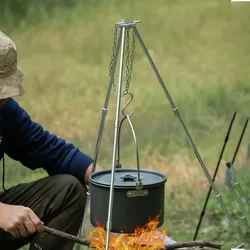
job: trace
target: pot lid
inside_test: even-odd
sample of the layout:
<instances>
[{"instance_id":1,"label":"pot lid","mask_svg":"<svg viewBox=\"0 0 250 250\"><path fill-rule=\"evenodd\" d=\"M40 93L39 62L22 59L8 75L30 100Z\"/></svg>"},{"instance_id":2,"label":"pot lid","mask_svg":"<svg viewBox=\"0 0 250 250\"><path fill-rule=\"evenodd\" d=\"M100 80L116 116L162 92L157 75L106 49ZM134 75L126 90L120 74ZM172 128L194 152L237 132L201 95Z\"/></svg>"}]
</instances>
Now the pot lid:
<instances>
[{"instance_id":1,"label":"pot lid","mask_svg":"<svg viewBox=\"0 0 250 250\"><path fill-rule=\"evenodd\" d=\"M137 182L138 182L138 173L137 169L116 169L115 172L114 186L117 188L124 188L135 187ZM143 185L144 186L153 186L161 184L166 182L167 178L165 175L159 172L148 170L141 169L140 172L140 178ZM111 170L105 170L101 171L95 172L90 175L90 183L106 187L110 187L111 177Z\"/></svg>"}]
</instances>

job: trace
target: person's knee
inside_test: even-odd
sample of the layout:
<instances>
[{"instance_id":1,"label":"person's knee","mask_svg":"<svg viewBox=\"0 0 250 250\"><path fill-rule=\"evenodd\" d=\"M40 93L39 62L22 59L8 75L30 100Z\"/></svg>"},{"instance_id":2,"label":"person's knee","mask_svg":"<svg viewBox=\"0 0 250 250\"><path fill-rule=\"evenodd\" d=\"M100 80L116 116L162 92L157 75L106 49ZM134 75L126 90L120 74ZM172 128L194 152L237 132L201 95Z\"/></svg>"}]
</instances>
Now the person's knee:
<instances>
[{"instance_id":1,"label":"person's knee","mask_svg":"<svg viewBox=\"0 0 250 250\"><path fill-rule=\"evenodd\" d=\"M75 208L83 209L85 206L87 195L87 189L84 183L82 183L75 177L71 175L66 174L62 174L60 175L54 176L54 180L56 181L57 187L65 196L64 198L69 202L69 200L73 203L74 203Z\"/></svg>"}]
</instances>

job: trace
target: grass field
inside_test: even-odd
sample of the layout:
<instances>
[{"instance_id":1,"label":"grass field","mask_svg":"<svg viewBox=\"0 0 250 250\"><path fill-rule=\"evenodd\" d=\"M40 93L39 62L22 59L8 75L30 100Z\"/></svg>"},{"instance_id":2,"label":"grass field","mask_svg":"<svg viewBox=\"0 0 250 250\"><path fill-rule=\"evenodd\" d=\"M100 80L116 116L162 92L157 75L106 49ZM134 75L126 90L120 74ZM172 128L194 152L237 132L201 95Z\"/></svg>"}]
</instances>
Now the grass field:
<instances>
[{"instance_id":1,"label":"grass field","mask_svg":"<svg viewBox=\"0 0 250 250\"><path fill-rule=\"evenodd\" d=\"M109 67L115 23L123 18L141 20L137 27L179 111L184 122L210 173L214 172L233 112L238 111L220 168L216 182L229 211L239 221L240 211L224 183L225 175L225 162L231 161L245 121L249 115L250 94L249 81L250 48L249 44L250 34L249 17L250 3L231 4L229 0L191 1L178 0L136 1L131 0L83 1L52 1L46 0L38 2L18 0L14 1L0 1L0 29L14 40L18 48L19 64L25 73L25 83L26 95L17 99L30 114L34 120L42 123L46 129L78 145L83 151L93 155L100 121L109 79ZM160 85L138 42L136 42L135 58L131 85L130 89L135 98L128 110L134 112L132 119L139 144L141 167L159 170L168 176L166 192L166 224L168 235L179 241L192 240L209 185L181 126L174 114ZM225 245L225 249L236 246L240 241L234 229L230 227L216 199L212 193L206 212L198 239L216 241ZM99 159L99 163L105 167L110 168L112 153L116 96L113 90L110 102ZM236 167L243 189L249 194L250 175L247 151L250 135L247 129L236 160ZM14 185L20 181L28 181L36 179L44 175L42 171L31 171L8 159L7 172L7 186ZM124 167L135 167L135 155L133 139L127 124L121 134L121 161Z\"/></svg>"}]
</instances>

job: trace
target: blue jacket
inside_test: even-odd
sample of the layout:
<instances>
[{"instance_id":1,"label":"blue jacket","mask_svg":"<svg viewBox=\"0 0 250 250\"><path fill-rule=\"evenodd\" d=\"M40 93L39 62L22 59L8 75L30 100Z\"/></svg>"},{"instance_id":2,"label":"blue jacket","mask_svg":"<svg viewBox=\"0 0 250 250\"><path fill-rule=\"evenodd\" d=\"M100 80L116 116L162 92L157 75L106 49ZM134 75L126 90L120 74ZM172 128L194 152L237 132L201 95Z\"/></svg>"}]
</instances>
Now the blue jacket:
<instances>
[{"instance_id":1,"label":"blue jacket","mask_svg":"<svg viewBox=\"0 0 250 250\"><path fill-rule=\"evenodd\" d=\"M43 168L50 175L61 173L67 173L75 176L83 182L85 173L88 166L93 162L92 158L82 152L80 152L78 148L53 134L51 134L47 131L39 124L31 120L31 118L23 108L13 99L9 98L0 111L0 161L5 153L11 158L22 163L25 166L31 169Z\"/></svg>"}]
</instances>

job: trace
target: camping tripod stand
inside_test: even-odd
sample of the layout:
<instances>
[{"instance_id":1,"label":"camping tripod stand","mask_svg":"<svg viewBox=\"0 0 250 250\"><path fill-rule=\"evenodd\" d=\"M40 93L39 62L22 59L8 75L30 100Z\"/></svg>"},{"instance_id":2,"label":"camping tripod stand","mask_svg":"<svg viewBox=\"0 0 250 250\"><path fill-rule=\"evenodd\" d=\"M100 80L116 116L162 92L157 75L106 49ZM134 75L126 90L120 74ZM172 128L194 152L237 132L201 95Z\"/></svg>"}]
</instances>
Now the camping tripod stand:
<instances>
[{"instance_id":1,"label":"camping tripod stand","mask_svg":"<svg viewBox=\"0 0 250 250\"><path fill-rule=\"evenodd\" d=\"M126 43L125 39L127 34L129 30L133 30L133 35L137 38L163 90L171 106L175 116L178 118L183 129L202 168L214 192L216 197L232 227L237 231L241 238L244 238L240 228L234 225L234 223L229 214L225 206L221 196L216 187L190 135L182 119L180 114L171 97L155 65L135 25L141 21L130 21L123 19L115 25L114 43L113 46L113 53L111 59L110 70L110 79L105 101L104 107L102 110L102 115L94 158L94 162L93 173L95 170L96 164L100 147L103 131L105 120L108 110L108 106L112 85L114 81L114 77L116 64L118 55L120 48L120 60L119 73L117 93L116 116L115 121L114 140L112 160L112 166L110 186L109 201L108 214L106 226L106 250L110 249L109 248L110 240L110 235L112 227L112 211L113 207L114 187L114 183L116 163L116 158L117 148L119 116L120 111L122 88L123 68L125 47ZM117 43L117 31L119 27L120 32ZM132 70L130 67L130 74Z\"/></svg>"}]
</instances>

